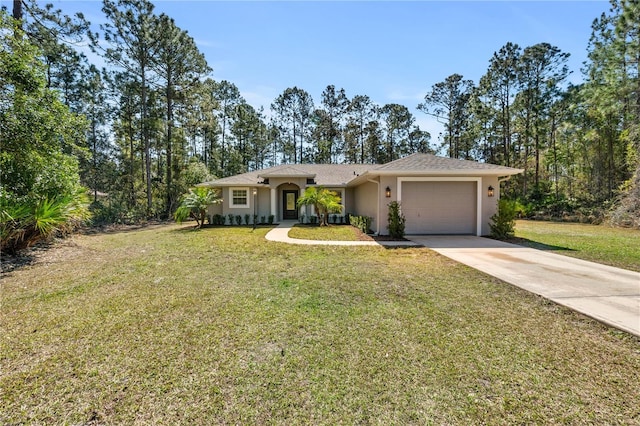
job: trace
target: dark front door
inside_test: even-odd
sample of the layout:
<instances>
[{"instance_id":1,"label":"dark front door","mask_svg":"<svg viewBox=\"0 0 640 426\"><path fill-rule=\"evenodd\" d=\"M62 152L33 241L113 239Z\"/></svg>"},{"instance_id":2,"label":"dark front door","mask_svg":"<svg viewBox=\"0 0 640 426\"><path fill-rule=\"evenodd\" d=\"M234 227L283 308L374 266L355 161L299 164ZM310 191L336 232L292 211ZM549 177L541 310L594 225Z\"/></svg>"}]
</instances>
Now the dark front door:
<instances>
[{"instance_id":1,"label":"dark front door","mask_svg":"<svg viewBox=\"0 0 640 426\"><path fill-rule=\"evenodd\" d=\"M298 219L298 211L297 207L298 191L296 190L283 190L283 220L293 220Z\"/></svg>"}]
</instances>

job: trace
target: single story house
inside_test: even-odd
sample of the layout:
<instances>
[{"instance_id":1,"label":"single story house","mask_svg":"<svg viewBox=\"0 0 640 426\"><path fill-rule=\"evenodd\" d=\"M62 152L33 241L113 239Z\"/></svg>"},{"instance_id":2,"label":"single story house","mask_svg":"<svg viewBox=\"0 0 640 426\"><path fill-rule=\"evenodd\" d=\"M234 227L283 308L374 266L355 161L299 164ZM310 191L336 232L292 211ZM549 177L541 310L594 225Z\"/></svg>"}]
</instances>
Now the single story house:
<instances>
[{"instance_id":1,"label":"single story house","mask_svg":"<svg viewBox=\"0 0 640 426\"><path fill-rule=\"evenodd\" d=\"M341 196L344 214L364 215L372 218L372 230L381 235L387 234L388 203L397 200L406 219L406 234L453 234L486 235L490 234L489 219L497 211L497 203L500 196L500 182L524 170L472 161L460 160L418 153L384 164L286 164L206 182L199 185L221 190L223 202L209 206L209 214L267 217L272 214L276 222L284 220L297 220L303 215L307 218L314 214L312 208L307 206L296 207L297 199L309 186L321 186L336 192Z\"/></svg>"}]
</instances>

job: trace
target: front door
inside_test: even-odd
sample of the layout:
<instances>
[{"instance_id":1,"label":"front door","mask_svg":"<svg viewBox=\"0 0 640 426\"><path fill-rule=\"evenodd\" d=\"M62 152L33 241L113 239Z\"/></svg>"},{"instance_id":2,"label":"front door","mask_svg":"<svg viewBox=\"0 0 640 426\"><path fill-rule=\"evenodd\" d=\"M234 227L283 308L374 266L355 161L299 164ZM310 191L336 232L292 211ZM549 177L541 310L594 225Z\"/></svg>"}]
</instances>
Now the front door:
<instances>
[{"instance_id":1,"label":"front door","mask_svg":"<svg viewBox=\"0 0 640 426\"><path fill-rule=\"evenodd\" d=\"M298 211L297 207L298 191L296 190L283 190L283 220L294 220L298 219Z\"/></svg>"}]
</instances>

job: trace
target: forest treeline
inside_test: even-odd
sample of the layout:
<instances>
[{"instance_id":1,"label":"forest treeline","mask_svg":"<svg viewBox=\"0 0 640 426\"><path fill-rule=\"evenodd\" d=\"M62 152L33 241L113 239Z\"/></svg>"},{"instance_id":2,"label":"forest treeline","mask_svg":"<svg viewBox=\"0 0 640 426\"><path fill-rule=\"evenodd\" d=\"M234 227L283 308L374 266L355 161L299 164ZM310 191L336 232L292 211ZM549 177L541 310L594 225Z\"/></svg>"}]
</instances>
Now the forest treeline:
<instances>
[{"instance_id":1,"label":"forest treeline","mask_svg":"<svg viewBox=\"0 0 640 426\"><path fill-rule=\"evenodd\" d=\"M424 101L414 107L443 123L444 131L437 142L416 124L416 119L407 106L396 104L377 105L365 94L349 95L346 90L329 84L316 101L301 87L286 88L266 110L249 105L232 81L216 81L196 43L170 16L154 13L154 5L146 0L103 0L106 23L94 29L81 13L69 17L49 5L42 7L35 1L13 0L13 10L1 12L0 94L1 188L3 236L16 222L17 211L41 211L44 205L74 206L76 220L86 217L81 205L89 200L95 222L125 222L156 217L170 217L185 190L199 182L284 163L384 163L415 152L436 152L450 157L488 162L524 169L524 173L505 183L504 194L521 202L527 213L576 214L600 218L606 215L617 224L640 227L640 155L640 8L635 0L612 0L610 10L595 18L583 70L584 84L568 84L567 53L548 43L521 46L508 42L489 57L487 71L476 83L456 73L426 89ZM99 70L75 45L87 41L109 66Z\"/></svg>"}]
</instances>

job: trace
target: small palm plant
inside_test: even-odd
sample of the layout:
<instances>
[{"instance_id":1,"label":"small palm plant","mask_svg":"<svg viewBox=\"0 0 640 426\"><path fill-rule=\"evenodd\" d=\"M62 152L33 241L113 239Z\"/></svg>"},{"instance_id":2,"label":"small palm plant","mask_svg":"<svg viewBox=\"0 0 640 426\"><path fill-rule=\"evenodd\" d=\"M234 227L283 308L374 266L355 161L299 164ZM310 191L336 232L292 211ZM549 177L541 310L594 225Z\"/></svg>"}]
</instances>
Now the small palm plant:
<instances>
[{"instance_id":1,"label":"small palm plant","mask_svg":"<svg viewBox=\"0 0 640 426\"><path fill-rule=\"evenodd\" d=\"M40 241L49 239L57 235L66 235L83 224L89 218L88 201L85 191L80 187L71 193L50 198L45 197L38 199L19 202L0 196L0 252L14 253L21 249L26 248Z\"/></svg>"},{"instance_id":2,"label":"small palm plant","mask_svg":"<svg viewBox=\"0 0 640 426\"><path fill-rule=\"evenodd\" d=\"M320 226L328 226L328 217L329 213L338 213L342 211L341 199L336 192L328 190L322 187L308 187L303 194L298 200L298 206L307 205L313 205L318 215L321 219Z\"/></svg>"},{"instance_id":3,"label":"small palm plant","mask_svg":"<svg viewBox=\"0 0 640 426\"><path fill-rule=\"evenodd\" d=\"M216 192L209 188L196 187L196 188L189 189L188 193L183 195L180 205L174 214L174 218L177 223L181 223L190 217L196 220L197 226L198 229L202 227L206 218L207 209L210 204L215 204L222 201Z\"/></svg>"}]
</instances>

